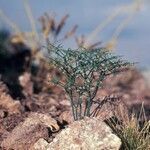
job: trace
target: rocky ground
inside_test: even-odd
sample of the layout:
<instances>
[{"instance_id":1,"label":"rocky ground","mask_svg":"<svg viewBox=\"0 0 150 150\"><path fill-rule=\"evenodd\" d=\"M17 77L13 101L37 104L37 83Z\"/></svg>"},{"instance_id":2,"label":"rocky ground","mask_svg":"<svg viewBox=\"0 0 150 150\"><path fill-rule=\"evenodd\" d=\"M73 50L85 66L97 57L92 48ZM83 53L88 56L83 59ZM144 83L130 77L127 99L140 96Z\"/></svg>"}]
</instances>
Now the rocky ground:
<instances>
[{"instance_id":1,"label":"rocky ground","mask_svg":"<svg viewBox=\"0 0 150 150\"><path fill-rule=\"evenodd\" d=\"M49 145L50 149L62 149L61 147L66 138L70 135L74 135L78 136L75 130L81 129L80 124L76 125L71 124L73 120L70 111L70 105L66 95L64 91L60 88L51 84L47 81L51 78L52 69L49 74L48 71L44 79L43 77L37 79L33 78L29 72L25 72L18 77L18 81L21 88L22 86L21 94L24 96L16 97L12 93L7 83L1 80L0 83L0 141L1 149L13 149L17 150L36 149L43 149L38 147L40 142L42 147L46 150L45 145ZM109 77L105 82L103 88L98 91L97 97L102 99L106 96L110 95L110 101L107 101L100 109L96 116L99 119L104 120L108 118L113 116L114 112L117 112L118 117L127 113L127 109L136 113L139 113L141 109L141 104L143 103L145 109L145 113L148 119L150 118L150 95L149 88L145 79L140 72L134 69L127 72L119 74L115 77ZM84 137L85 141L79 141L78 137L75 141L73 139L69 139L74 141L78 150L78 145L86 145L89 139L85 139L86 133L82 135L79 135ZM96 126L94 123L94 126L88 129L83 129L85 132L98 132L94 130L98 124ZM115 97L119 96L118 101L114 103L112 97L116 96ZM35 93L34 89L35 84L40 87ZM69 125L69 129L63 129ZM96 138L98 135L95 133L97 135L92 135ZM68 133L70 129L72 133ZM91 136L91 141L93 138ZM63 130L63 132L59 131ZM67 147L67 143L65 146Z\"/></svg>"},{"instance_id":2,"label":"rocky ground","mask_svg":"<svg viewBox=\"0 0 150 150\"><path fill-rule=\"evenodd\" d=\"M134 69L121 73L115 77L111 76L107 78L102 89L98 90L97 97L101 106L97 108L96 104L93 106L92 111L97 110L94 114L95 119L87 119L80 122L79 123L73 122L73 118L70 109L70 104L65 93L61 88L56 86L49 82L52 78L52 75L62 76L61 73L51 67L49 67L41 61L39 66L34 66L31 62L33 58L32 57L30 51L23 51L22 53L18 53L15 55L5 57L2 55L0 59L0 149L30 150L40 149L38 150L53 149L62 150L63 143L66 147L70 144L65 140L69 139L76 148L77 149L81 148L87 150L91 146L92 149L96 149L102 145L107 149L118 149L120 146L120 141L111 132L103 121L115 115L120 119L126 119L128 112L134 112L139 114L142 106L144 106L146 118L150 120L150 90L149 83L137 69ZM90 145L90 141L93 143L97 142L97 146L93 148L93 145ZM106 130L106 135L104 131L104 136L100 135L101 130ZM108 148L104 143L110 141L111 145L107 144ZM114 140L119 141L114 145ZM70 134L72 138L67 138ZM101 142L96 139L101 138ZM73 135L76 135L75 140ZM85 132L80 133L81 130Z\"/></svg>"}]
</instances>

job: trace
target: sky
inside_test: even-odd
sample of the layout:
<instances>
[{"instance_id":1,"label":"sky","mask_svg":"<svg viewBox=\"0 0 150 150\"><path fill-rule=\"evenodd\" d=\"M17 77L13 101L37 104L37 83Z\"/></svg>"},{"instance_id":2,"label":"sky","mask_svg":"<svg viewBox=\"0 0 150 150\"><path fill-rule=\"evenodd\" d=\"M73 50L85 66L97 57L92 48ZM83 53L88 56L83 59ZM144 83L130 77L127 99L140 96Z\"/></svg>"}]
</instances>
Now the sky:
<instances>
[{"instance_id":1,"label":"sky","mask_svg":"<svg viewBox=\"0 0 150 150\"><path fill-rule=\"evenodd\" d=\"M70 16L66 25L66 29L71 28L74 24L78 24L78 29L76 35L83 35L87 36L101 23L105 21L107 17L114 14L117 9L128 4L131 4L134 0L78 0L28 0L31 8L32 8L33 15L36 21L45 11L51 14L55 14L58 20L64 15L68 13ZM150 48L150 2L147 0L140 9L130 21L123 31L120 33L117 46L115 51L120 55L122 55L130 61L139 62L137 66L149 68L150 62L150 54L149 56ZM30 24L25 12L23 0L0 0L0 9L13 21L23 30L26 31L30 30ZM125 15L121 15L115 19L101 32L97 35L96 40L104 42L108 41L113 34L120 21L126 17L126 13ZM74 43L73 41L69 43L64 43L65 47L74 47ZM0 27L8 27L0 17ZM37 27L39 31L39 25L37 20Z\"/></svg>"}]
</instances>

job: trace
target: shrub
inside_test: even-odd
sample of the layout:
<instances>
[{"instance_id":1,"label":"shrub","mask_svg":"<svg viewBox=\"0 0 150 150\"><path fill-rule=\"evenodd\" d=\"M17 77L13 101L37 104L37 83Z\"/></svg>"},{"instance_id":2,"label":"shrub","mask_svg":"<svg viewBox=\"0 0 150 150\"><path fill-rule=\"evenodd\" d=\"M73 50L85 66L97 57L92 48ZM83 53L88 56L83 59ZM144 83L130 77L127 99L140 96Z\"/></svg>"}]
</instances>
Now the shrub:
<instances>
[{"instance_id":1,"label":"shrub","mask_svg":"<svg viewBox=\"0 0 150 150\"><path fill-rule=\"evenodd\" d=\"M85 49L74 50L70 49L64 49L60 46L56 47L49 44L48 48L49 54L50 63L52 64L64 74L65 78L64 80L60 80L60 79L55 77L54 82L56 84L64 88L70 99L74 120L82 119L85 115L86 116L90 117L91 111L91 107L93 103L95 100L96 95L99 88L102 87L104 79L109 75L115 73L122 71L122 69L127 69L130 65L131 64L127 62L122 60L120 56L116 56L111 53L104 48L93 49L89 51Z\"/></svg>"}]
</instances>

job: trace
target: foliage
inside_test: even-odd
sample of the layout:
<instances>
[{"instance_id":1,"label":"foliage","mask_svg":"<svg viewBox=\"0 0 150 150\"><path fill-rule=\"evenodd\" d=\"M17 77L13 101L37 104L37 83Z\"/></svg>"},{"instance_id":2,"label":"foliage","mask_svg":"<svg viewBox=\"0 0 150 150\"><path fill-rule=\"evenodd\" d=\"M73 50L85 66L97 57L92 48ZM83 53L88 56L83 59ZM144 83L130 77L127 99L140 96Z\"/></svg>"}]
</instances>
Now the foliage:
<instances>
[{"instance_id":1,"label":"foliage","mask_svg":"<svg viewBox=\"0 0 150 150\"><path fill-rule=\"evenodd\" d=\"M150 148L150 121L144 120L144 122L141 126L140 122L135 115L132 114L131 118L128 118L128 120L126 120L126 122L121 123L117 122L113 119L110 119L108 122L109 125L113 130L117 136L121 139L122 143L122 145L121 150L149 150Z\"/></svg>"},{"instance_id":2,"label":"foliage","mask_svg":"<svg viewBox=\"0 0 150 150\"><path fill-rule=\"evenodd\" d=\"M85 116L90 116L91 112L90 110L91 110L92 105L95 100L96 95L99 88L102 87L104 79L109 75L115 73L116 73L130 66L130 63L127 62L122 60L121 57L117 56L114 55L105 49L104 48L94 49L89 51L84 49L75 50L67 49L67 50L60 47L61 46L57 47L50 45L48 46L50 63L54 64L64 75L66 79L60 80L59 78L55 78L54 83L64 88L70 99L74 120L82 119Z\"/></svg>"}]
</instances>

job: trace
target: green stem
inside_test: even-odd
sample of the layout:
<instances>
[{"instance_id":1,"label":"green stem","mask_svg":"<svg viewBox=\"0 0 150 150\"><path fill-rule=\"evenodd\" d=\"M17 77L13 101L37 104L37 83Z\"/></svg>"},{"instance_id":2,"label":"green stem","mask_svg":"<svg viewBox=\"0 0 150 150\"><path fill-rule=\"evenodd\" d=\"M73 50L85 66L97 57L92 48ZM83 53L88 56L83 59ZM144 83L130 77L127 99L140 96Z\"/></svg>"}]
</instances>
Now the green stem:
<instances>
[{"instance_id":1,"label":"green stem","mask_svg":"<svg viewBox=\"0 0 150 150\"><path fill-rule=\"evenodd\" d=\"M79 98L79 117L81 120L82 116L82 100L83 99Z\"/></svg>"}]
</instances>

